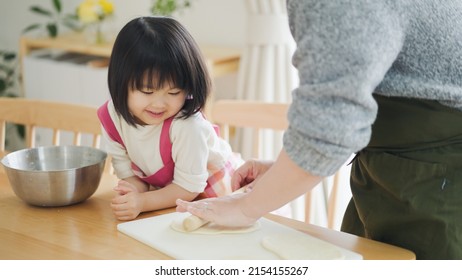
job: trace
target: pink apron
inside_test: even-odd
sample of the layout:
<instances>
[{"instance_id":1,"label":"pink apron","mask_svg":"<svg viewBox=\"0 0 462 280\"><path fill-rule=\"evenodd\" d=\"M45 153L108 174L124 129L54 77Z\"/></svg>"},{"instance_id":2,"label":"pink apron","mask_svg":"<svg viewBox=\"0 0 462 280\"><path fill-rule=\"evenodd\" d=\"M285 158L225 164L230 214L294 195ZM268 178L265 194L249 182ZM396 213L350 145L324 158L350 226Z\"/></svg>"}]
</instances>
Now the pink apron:
<instances>
[{"instance_id":1,"label":"pink apron","mask_svg":"<svg viewBox=\"0 0 462 280\"><path fill-rule=\"evenodd\" d=\"M132 162L132 169L137 177L138 177L143 181L155 187L162 188L169 184L173 181L174 169L175 165L172 156L172 144L170 140L169 133L173 118L172 117L164 121L160 137L160 147L161 158L164 166L155 173L147 176ZM99 108L97 113L103 127L108 134L110 138L125 147L124 143L111 118L107 107L109 100L104 105ZM203 193L204 197L214 197L218 196L213 187L220 180L224 177L226 173L230 173L235 172L231 162L227 162L224 168L222 168L208 178L206 187ZM214 130L218 133L217 129Z\"/></svg>"}]
</instances>

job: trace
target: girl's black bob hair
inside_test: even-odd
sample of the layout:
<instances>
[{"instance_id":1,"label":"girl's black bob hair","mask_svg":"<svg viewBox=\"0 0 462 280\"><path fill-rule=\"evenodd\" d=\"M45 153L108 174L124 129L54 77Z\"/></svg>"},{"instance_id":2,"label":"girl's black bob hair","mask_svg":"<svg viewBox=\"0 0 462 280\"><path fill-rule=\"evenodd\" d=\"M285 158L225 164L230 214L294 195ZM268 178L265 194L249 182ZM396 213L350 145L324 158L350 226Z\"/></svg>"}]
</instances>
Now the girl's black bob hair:
<instances>
[{"instance_id":1,"label":"girl's black bob hair","mask_svg":"<svg viewBox=\"0 0 462 280\"><path fill-rule=\"evenodd\" d=\"M108 84L111 97L116 110L128 124L135 126L136 122L129 110L127 101L129 90L142 89L145 85L154 90L161 88L167 83L184 90L188 97L178 117L186 118L203 109L211 89L211 82L204 59L195 41L188 31L177 20L167 17L140 17L132 20L123 27L116 38L109 63L108 74Z\"/></svg>"}]
</instances>

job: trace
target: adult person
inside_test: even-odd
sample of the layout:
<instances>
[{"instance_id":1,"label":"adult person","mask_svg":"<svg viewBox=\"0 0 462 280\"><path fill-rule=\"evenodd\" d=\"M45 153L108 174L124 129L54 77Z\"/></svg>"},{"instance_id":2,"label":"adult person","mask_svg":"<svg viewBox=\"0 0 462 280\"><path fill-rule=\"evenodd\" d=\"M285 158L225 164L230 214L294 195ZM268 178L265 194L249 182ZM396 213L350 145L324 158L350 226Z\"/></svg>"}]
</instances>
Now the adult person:
<instances>
[{"instance_id":1,"label":"adult person","mask_svg":"<svg viewBox=\"0 0 462 280\"><path fill-rule=\"evenodd\" d=\"M348 206L341 227L342 231L392 244L412 250L419 259L462 259L462 2L430 0L370 0L344 1L288 0L287 5L291 30L298 46L292 60L299 72L300 85L293 93L293 100L288 113L289 127L284 135L284 148L274 163L250 161L237 170L234 176L234 183L240 185L252 182L252 192L240 195L191 203L177 201L177 210L190 212L207 220L230 226L250 224L263 215L313 188L324 177L333 174L353 154L351 177L352 200Z\"/></svg>"}]
</instances>

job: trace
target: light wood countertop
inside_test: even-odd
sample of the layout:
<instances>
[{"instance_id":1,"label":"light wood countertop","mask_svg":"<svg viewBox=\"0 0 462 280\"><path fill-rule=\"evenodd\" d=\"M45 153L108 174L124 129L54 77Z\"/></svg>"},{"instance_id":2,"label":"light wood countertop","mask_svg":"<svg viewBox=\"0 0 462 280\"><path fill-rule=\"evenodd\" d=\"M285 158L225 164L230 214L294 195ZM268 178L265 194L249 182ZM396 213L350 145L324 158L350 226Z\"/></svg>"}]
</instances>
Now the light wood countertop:
<instances>
[{"instance_id":1,"label":"light wood countertop","mask_svg":"<svg viewBox=\"0 0 462 280\"><path fill-rule=\"evenodd\" d=\"M112 188L118 180L111 175L104 175L99 188L94 195L85 202L71 206L63 207L46 208L30 206L15 196L2 166L0 174L0 259L22 260L37 259L47 260L56 259L64 259L68 260L77 259L103 259L107 260L122 259L126 260L155 259L171 259L170 257L118 231L116 225L121 222L115 219L110 208L109 204L113 194ZM286 225L360 254L366 259L415 259L414 253L404 249L340 232L269 214L267 217L282 224ZM169 213L172 209L142 213L138 219Z\"/></svg>"}]
</instances>

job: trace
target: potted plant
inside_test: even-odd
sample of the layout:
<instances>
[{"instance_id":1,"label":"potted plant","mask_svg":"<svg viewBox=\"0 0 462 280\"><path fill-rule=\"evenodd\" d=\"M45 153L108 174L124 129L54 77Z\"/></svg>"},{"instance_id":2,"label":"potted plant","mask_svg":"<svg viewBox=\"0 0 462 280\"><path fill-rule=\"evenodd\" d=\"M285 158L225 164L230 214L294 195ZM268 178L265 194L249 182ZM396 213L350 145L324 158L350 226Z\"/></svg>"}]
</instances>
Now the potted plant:
<instances>
[{"instance_id":1,"label":"potted plant","mask_svg":"<svg viewBox=\"0 0 462 280\"><path fill-rule=\"evenodd\" d=\"M190 7L191 7L191 0L153 0L151 7L151 12L153 15L157 15L170 16L175 12L177 11L181 11Z\"/></svg>"},{"instance_id":2,"label":"potted plant","mask_svg":"<svg viewBox=\"0 0 462 280\"><path fill-rule=\"evenodd\" d=\"M109 0L83 0L77 8L77 17L87 32L87 38L90 42L99 44L104 43L110 39L108 37L112 34L104 34L108 31L103 29L103 24L113 15L114 11L114 4Z\"/></svg>"},{"instance_id":3,"label":"potted plant","mask_svg":"<svg viewBox=\"0 0 462 280\"><path fill-rule=\"evenodd\" d=\"M36 5L30 6L30 11L35 14L45 17L48 21L45 23L38 23L27 26L23 31L23 33L42 28L45 28L49 37L55 38L59 34L60 26L63 25L72 30L77 31L81 31L82 27L76 15L74 14L63 14L61 0L52 0L52 9L46 8Z\"/></svg>"}]
</instances>

